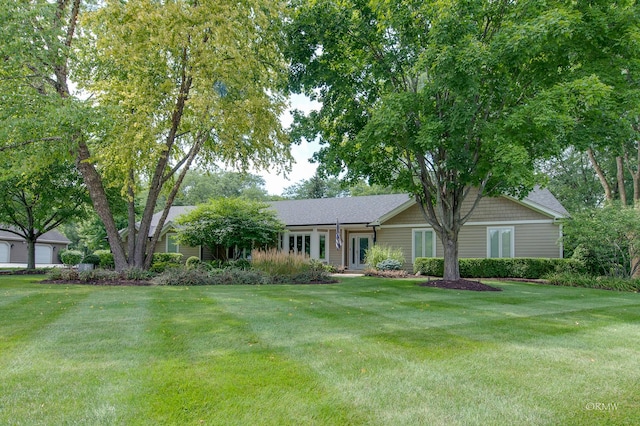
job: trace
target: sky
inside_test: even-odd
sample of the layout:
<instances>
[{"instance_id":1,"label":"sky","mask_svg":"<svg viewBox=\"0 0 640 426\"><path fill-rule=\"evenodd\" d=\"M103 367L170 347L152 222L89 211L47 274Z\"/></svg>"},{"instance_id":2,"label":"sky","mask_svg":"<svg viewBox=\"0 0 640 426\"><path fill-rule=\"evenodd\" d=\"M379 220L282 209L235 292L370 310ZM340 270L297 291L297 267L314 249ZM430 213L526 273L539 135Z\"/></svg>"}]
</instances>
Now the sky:
<instances>
[{"instance_id":1,"label":"sky","mask_svg":"<svg viewBox=\"0 0 640 426\"><path fill-rule=\"evenodd\" d=\"M269 194L276 195L281 195L284 189L302 180L311 178L315 173L318 165L308 161L319 148L319 144L315 141L310 142L303 142L299 145L292 145L291 152L295 162L292 166L292 170L287 179L278 174L261 171L254 171L254 173L264 178L265 182L265 188ZM292 95L290 101L291 105L289 110L280 118L284 128L288 128L292 122L291 110L297 109L307 113L315 109L319 109L320 104L302 95Z\"/></svg>"}]
</instances>

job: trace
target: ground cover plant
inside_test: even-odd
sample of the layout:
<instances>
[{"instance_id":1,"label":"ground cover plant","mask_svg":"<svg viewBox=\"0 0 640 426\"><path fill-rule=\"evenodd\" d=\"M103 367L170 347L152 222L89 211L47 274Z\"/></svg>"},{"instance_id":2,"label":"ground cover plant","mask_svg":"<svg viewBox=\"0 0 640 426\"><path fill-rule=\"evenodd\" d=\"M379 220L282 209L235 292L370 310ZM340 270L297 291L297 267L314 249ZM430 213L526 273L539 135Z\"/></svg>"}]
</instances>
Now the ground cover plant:
<instances>
[{"instance_id":1,"label":"ground cover plant","mask_svg":"<svg viewBox=\"0 0 640 426\"><path fill-rule=\"evenodd\" d=\"M475 292L419 287L420 280L393 280L377 278L343 278L339 284L315 286L274 285L270 286L128 287L40 284L37 276L0 276L0 424L119 424L404 425L429 424L556 425L634 424L640 416L640 356L640 294L522 283L488 282L502 292Z\"/></svg>"}]
</instances>

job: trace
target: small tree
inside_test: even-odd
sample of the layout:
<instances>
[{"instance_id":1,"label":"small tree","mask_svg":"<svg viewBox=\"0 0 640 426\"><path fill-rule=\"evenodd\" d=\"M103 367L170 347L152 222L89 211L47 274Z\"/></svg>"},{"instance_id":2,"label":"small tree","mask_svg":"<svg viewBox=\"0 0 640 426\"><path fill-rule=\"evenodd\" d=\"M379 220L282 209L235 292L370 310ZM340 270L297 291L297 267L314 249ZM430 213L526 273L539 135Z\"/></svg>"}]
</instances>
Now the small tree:
<instances>
[{"instance_id":1,"label":"small tree","mask_svg":"<svg viewBox=\"0 0 640 426\"><path fill-rule=\"evenodd\" d=\"M235 198L237 199L218 199L199 206L192 211L178 218L177 223L182 227L178 233L178 238L181 243L192 246L204 245L208 247L214 252L219 245L226 248L249 249L256 247L270 247L275 245L278 233L284 231L284 225L278 220L275 212L269 209L269 204L260 202Z\"/></svg>"},{"instance_id":2,"label":"small tree","mask_svg":"<svg viewBox=\"0 0 640 426\"><path fill-rule=\"evenodd\" d=\"M0 230L6 231L23 238L27 243L27 269L35 269L35 247L38 240L42 235L67 222L82 218L86 215L86 207L89 202L89 197L79 174L72 163L66 162L52 164L39 170L17 176L0 176ZM3 161L2 166L7 168L18 167L17 162Z\"/></svg>"}]
</instances>

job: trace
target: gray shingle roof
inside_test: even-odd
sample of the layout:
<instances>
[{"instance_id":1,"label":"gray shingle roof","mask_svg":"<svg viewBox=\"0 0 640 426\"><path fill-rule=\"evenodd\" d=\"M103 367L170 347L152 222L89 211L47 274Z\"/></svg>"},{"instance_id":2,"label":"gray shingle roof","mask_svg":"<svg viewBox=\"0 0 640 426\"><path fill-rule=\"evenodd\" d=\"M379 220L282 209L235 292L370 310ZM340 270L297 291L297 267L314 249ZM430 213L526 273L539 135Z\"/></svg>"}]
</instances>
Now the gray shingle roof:
<instances>
[{"instance_id":1,"label":"gray shingle roof","mask_svg":"<svg viewBox=\"0 0 640 426\"><path fill-rule=\"evenodd\" d=\"M538 205L542 207L553 211L563 216L569 216L569 213L556 198L547 188L542 189L537 187L527 195L524 200Z\"/></svg>"},{"instance_id":2,"label":"gray shingle roof","mask_svg":"<svg viewBox=\"0 0 640 426\"><path fill-rule=\"evenodd\" d=\"M275 201L269 203L277 213L280 220L289 226L336 225L336 220L343 224L368 224L376 221L385 215L400 207L412 199L406 194L390 194L388 195L378 195L354 197ZM568 212L552 194L548 189L535 188L524 200L525 203L555 212L560 216L568 216ZM165 224L173 222L177 217L192 210L194 206L175 206L171 208ZM161 213L157 213L153 216L150 234L154 231Z\"/></svg>"},{"instance_id":3,"label":"gray shingle roof","mask_svg":"<svg viewBox=\"0 0 640 426\"><path fill-rule=\"evenodd\" d=\"M56 230L52 230L45 233L38 239L38 243L48 243L65 244L69 244L71 241L58 231ZM15 234L5 231L0 231L0 240L11 241L23 241L24 239Z\"/></svg>"},{"instance_id":4,"label":"gray shingle roof","mask_svg":"<svg viewBox=\"0 0 640 426\"><path fill-rule=\"evenodd\" d=\"M409 196L405 194L382 195L336 198L276 201L270 203L280 218L287 226L306 225L328 225L335 224L337 220L342 224L368 224L378 219L385 214L395 209L410 200Z\"/></svg>"}]
</instances>

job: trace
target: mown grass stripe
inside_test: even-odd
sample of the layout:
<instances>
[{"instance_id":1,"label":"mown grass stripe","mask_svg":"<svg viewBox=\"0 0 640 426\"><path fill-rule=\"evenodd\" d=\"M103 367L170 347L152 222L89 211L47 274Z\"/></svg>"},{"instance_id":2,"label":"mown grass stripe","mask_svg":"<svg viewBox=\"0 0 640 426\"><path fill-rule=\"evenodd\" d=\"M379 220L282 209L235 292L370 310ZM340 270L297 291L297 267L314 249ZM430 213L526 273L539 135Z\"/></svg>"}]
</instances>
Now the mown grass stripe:
<instances>
[{"instance_id":1,"label":"mown grass stripe","mask_svg":"<svg viewBox=\"0 0 640 426\"><path fill-rule=\"evenodd\" d=\"M471 293L417 287L414 282L361 278L330 286L242 286L183 288L121 288L71 287L79 302L59 316L29 332L10 351L0 352L0 424L370 424L632 424L640 415L637 392L640 375L640 295L501 282L502 293ZM0 293L21 291L35 297L58 295L61 289L0 279ZM46 297L33 304L9 303L13 314L29 317L47 301ZM606 412L586 409L588 403L617 402L619 409ZM0 335L19 328L0 309Z\"/></svg>"}]
</instances>

